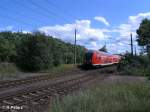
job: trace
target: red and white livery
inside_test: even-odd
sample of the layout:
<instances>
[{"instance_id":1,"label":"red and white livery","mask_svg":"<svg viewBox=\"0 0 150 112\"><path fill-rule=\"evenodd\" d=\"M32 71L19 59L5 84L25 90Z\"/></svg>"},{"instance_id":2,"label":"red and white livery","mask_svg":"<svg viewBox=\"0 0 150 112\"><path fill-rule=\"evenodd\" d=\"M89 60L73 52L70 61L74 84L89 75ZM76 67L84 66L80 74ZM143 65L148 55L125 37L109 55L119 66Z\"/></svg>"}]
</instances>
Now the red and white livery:
<instances>
[{"instance_id":1,"label":"red and white livery","mask_svg":"<svg viewBox=\"0 0 150 112\"><path fill-rule=\"evenodd\" d=\"M121 56L117 55L112 55L108 53L100 51L99 51L90 50L86 52L85 55L84 63L85 65L100 66L109 65L119 63L119 62L121 58Z\"/></svg>"}]
</instances>

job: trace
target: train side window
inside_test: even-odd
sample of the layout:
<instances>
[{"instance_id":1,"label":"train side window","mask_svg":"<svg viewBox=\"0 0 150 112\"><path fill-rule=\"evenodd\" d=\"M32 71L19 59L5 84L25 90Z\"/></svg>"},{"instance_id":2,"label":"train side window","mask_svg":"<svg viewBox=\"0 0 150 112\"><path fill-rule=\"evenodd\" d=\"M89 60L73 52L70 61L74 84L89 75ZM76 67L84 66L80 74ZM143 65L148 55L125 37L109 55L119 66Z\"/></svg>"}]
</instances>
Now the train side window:
<instances>
[{"instance_id":1,"label":"train side window","mask_svg":"<svg viewBox=\"0 0 150 112\"><path fill-rule=\"evenodd\" d=\"M95 57L96 61L98 58L96 54Z\"/></svg>"}]
</instances>

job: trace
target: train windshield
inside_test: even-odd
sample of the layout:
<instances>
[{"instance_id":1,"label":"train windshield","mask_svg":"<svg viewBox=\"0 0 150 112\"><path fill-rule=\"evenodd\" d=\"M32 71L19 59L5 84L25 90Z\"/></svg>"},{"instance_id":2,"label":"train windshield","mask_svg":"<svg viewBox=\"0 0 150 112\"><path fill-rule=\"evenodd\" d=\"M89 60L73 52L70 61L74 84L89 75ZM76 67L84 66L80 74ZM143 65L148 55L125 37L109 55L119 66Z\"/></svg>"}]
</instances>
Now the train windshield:
<instances>
[{"instance_id":1,"label":"train windshield","mask_svg":"<svg viewBox=\"0 0 150 112\"><path fill-rule=\"evenodd\" d=\"M90 61L92 58L93 53L86 53L85 56L85 60Z\"/></svg>"}]
</instances>

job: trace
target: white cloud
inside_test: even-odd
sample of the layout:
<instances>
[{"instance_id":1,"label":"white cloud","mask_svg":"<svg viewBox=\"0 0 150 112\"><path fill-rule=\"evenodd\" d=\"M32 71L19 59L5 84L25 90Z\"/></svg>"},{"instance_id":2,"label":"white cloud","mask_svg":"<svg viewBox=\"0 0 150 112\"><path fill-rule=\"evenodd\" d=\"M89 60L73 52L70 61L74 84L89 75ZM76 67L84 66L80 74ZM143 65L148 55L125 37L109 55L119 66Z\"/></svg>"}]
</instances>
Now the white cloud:
<instances>
[{"instance_id":1,"label":"white cloud","mask_svg":"<svg viewBox=\"0 0 150 112\"><path fill-rule=\"evenodd\" d=\"M118 37L115 39L116 43L116 46L112 46L115 47L119 47L117 46L121 47L117 49L120 51L127 50L127 49L130 50L130 45L129 47L130 41L130 34L132 33L133 35L134 45L138 45L137 44L136 40L135 42L136 38L136 34L137 36L136 31L137 30L142 20L146 18L150 19L150 12L145 12L147 13L140 13L136 15L132 16L129 16L127 22L128 23L125 23L121 24L114 29L112 30L117 33L118 33Z\"/></svg>"},{"instance_id":2,"label":"white cloud","mask_svg":"<svg viewBox=\"0 0 150 112\"><path fill-rule=\"evenodd\" d=\"M15 27L13 26L8 26L4 29L9 30L11 30Z\"/></svg>"},{"instance_id":3,"label":"white cloud","mask_svg":"<svg viewBox=\"0 0 150 112\"><path fill-rule=\"evenodd\" d=\"M146 18L150 19L150 12L145 12L147 13L140 13L134 16L129 16L128 21L126 24L121 24L118 28L118 30L121 35L119 36L125 37L129 37L130 33L133 33L134 36L136 36L136 31L138 28L142 20Z\"/></svg>"},{"instance_id":4,"label":"white cloud","mask_svg":"<svg viewBox=\"0 0 150 112\"><path fill-rule=\"evenodd\" d=\"M14 26L5 26L7 27L0 28L0 31L9 31L13 30Z\"/></svg>"},{"instance_id":5,"label":"white cloud","mask_svg":"<svg viewBox=\"0 0 150 112\"><path fill-rule=\"evenodd\" d=\"M33 33L30 31L23 30L22 33L26 34L29 33Z\"/></svg>"},{"instance_id":6,"label":"white cloud","mask_svg":"<svg viewBox=\"0 0 150 112\"><path fill-rule=\"evenodd\" d=\"M107 26L109 26L110 25L108 21L103 17L99 16L96 16L94 19L105 24Z\"/></svg>"},{"instance_id":7,"label":"white cloud","mask_svg":"<svg viewBox=\"0 0 150 112\"><path fill-rule=\"evenodd\" d=\"M129 16L129 22L135 25L138 25L141 21L142 19L146 18L150 18L150 12L145 12L147 13L140 13L134 16Z\"/></svg>"},{"instance_id":8,"label":"white cloud","mask_svg":"<svg viewBox=\"0 0 150 112\"><path fill-rule=\"evenodd\" d=\"M76 20L74 23L61 25L47 26L45 26L38 28L38 30L47 34L47 35L51 35L57 38L64 40L64 41L74 43L74 33L75 27L77 30L77 44L82 45L89 49L98 49L102 47L105 43L106 42L108 50L112 52L112 53L116 53L125 52L127 49L129 52L130 48L130 45L129 47L130 41L130 33L134 34L133 35L133 38L135 41L136 37L136 28L137 30L139 26L142 20L142 19L146 18L150 19L150 12L146 12L144 13L140 13L136 15L129 16L127 19L127 21L114 27L110 27L106 29L100 28L93 28L91 25L91 20ZM109 26L110 25L108 21L103 17L99 16L96 16L94 19L105 24L107 26ZM10 25L3 28L0 28L0 31L13 31L14 29L14 27ZM23 33L32 33L29 31L23 31ZM137 45L137 42L134 42L134 45ZM111 36L111 40L110 38Z\"/></svg>"},{"instance_id":9,"label":"white cloud","mask_svg":"<svg viewBox=\"0 0 150 112\"><path fill-rule=\"evenodd\" d=\"M39 31L46 32L44 33L57 37L55 38L59 38L68 42L74 42L74 29L77 28L77 44L84 45L86 48L91 49L98 49L102 47L105 43L106 42L108 50L113 53L117 53L126 52L126 50L130 51L130 33L134 34L133 35L133 38L135 41L136 37L136 28L137 30L143 18L149 18L150 20L150 12L145 12L147 13L140 13L136 15L128 17L126 22L122 23L115 27L110 27L106 29L96 28L91 27L91 21L89 20L76 20L75 23L70 24L58 25L50 26L46 26L39 28ZM104 17L100 17L96 16L95 19L96 20L102 22L106 25L109 26L109 24ZM134 42L134 45L137 45L137 42ZM108 38L112 37L111 38L111 39Z\"/></svg>"},{"instance_id":10,"label":"white cloud","mask_svg":"<svg viewBox=\"0 0 150 112\"><path fill-rule=\"evenodd\" d=\"M67 42L69 42L73 43L74 41L74 31L76 27L77 31L77 43L81 45L85 45L88 48L93 48L97 49L98 48L97 43L98 42L102 41L108 38L110 36L106 33L110 31L108 29L92 28L91 25L91 21L89 20L76 20L75 23L69 24L60 25L50 26L45 26L38 29L38 30L47 34L47 35L51 35L57 38L59 38Z\"/></svg>"}]
</instances>

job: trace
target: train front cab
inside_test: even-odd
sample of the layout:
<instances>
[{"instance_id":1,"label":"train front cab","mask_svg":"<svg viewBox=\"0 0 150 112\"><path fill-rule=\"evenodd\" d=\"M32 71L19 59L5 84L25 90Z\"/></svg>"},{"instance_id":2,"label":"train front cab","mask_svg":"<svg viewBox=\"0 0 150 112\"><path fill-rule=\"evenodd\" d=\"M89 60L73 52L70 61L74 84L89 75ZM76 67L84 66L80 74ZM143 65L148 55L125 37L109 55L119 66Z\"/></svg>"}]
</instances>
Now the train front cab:
<instances>
[{"instance_id":1,"label":"train front cab","mask_svg":"<svg viewBox=\"0 0 150 112\"><path fill-rule=\"evenodd\" d=\"M92 51L90 52L85 53L84 65L89 68L90 67L92 67L93 59L93 55L94 53Z\"/></svg>"}]
</instances>

